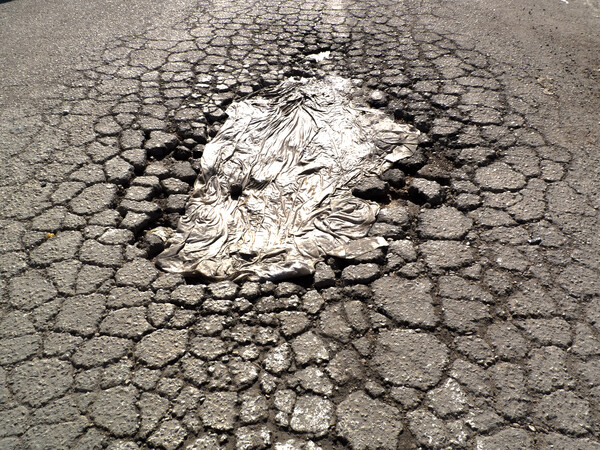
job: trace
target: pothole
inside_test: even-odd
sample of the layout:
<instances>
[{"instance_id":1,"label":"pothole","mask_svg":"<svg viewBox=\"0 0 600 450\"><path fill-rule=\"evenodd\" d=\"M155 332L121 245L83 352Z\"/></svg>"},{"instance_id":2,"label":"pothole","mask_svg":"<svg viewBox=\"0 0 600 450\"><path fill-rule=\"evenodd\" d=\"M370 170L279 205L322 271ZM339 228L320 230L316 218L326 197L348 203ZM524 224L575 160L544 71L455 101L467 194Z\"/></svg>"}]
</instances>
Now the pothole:
<instances>
[{"instance_id":1,"label":"pothole","mask_svg":"<svg viewBox=\"0 0 600 450\"><path fill-rule=\"evenodd\" d=\"M118 209L124 218L121 227L133 230L137 237L136 246L151 260L165 250L165 241L173 237L190 201L193 186L201 172L201 159L206 147L217 135L228 117L227 109L232 103L263 96L277 84L296 76L323 77L323 72L318 66L325 67L333 54L326 50L305 55L302 64L254 77L244 69L232 75L199 76L194 91L181 107L169 113L170 124L166 130L132 130L148 158L147 164L140 164L140 150L126 150L122 156L136 167L136 176L124 190ZM375 203L380 211L367 236L392 241L405 238L420 239L415 226L421 208L436 208L442 205L453 205L465 213L479 206L479 196L469 190L469 175L456 170L470 158L490 157L473 151L462 159L465 147L469 147L468 132L458 132L462 125L450 119L434 119L439 111L445 110L444 95L431 96L426 81L417 89L400 76L375 79L353 79L359 99L366 107L382 111L387 119L397 124L406 123L420 130L418 146L410 156L395 161L376 177L371 177L352 186L351 192L357 199ZM244 193L243 183L230 183L228 197L237 202ZM411 277L418 276L424 268L409 266L404 276ZM252 261L256 253L240 251L240 260ZM286 275L304 276L315 270L291 271ZM127 152L133 152L133 158L127 159ZM339 262L334 265L341 268L346 264ZM422 91L422 95L414 93L411 89ZM201 282L212 278L200 277ZM321 254L321 259L332 260Z\"/></svg>"},{"instance_id":2,"label":"pothole","mask_svg":"<svg viewBox=\"0 0 600 450\"><path fill-rule=\"evenodd\" d=\"M139 152L134 152L129 159L127 153L134 150L125 150L122 156L136 167L136 175L124 190L118 209L124 218L121 227L132 230L137 236L136 246L145 252L147 258L154 259L165 250L165 241L173 237L190 201L193 186L201 171L201 159L207 145L212 141L228 118L227 109L231 104L245 98L258 98L282 80L290 80L293 75L315 75L315 70L299 67L262 76L258 82L248 78L245 83L233 83L224 78L206 76L197 83L197 91L191 95L185 105L170 113L170 127L166 130L129 131L142 139L143 150L148 157L146 165L140 163ZM368 233L368 238L384 239L389 241L407 238L417 239L416 218L420 209L451 203L466 211L477 206L476 199L470 199L468 193L456 194L450 181L457 164L446 157L456 159L461 143L448 144L453 138L452 130L445 130L441 136L439 128L432 127L431 112L423 111L419 114L410 113L401 107L403 92L393 87L393 80L386 85L355 80L356 89L365 107L377 109L385 114L386 119L398 124L405 122L420 128L419 144L410 156L394 161L376 177L369 177L353 185L351 191L356 198L377 204L380 211ZM230 183L228 197L237 202L243 194L242 184ZM310 275L314 270L314 266L307 270L297 271L275 279ZM346 265L321 253L320 258L333 264L339 272ZM241 251L240 258L250 261L257 255ZM417 276L422 269L408 270L405 277ZM311 66L318 61L308 55ZM327 52L317 54L324 61ZM203 282L211 278L199 277Z\"/></svg>"}]
</instances>

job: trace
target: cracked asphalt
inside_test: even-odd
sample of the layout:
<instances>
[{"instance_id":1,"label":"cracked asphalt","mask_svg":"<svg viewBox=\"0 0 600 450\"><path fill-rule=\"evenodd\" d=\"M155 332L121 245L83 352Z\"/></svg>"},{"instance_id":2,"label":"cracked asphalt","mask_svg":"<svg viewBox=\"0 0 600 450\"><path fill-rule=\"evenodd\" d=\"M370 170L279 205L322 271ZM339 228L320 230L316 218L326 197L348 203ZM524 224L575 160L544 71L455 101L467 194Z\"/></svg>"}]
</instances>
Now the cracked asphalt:
<instances>
[{"instance_id":1,"label":"cracked asphalt","mask_svg":"<svg viewBox=\"0 0 600 450\"><path fill-rule=\"evenodd\" d=\"M599 91L600 5L595 0L563 2L433 1L182 1L159 7L148 2L55 5L28 0L0 3L2 38L0 77L0 449L266 449L600 449L600 152ZM220 130L229 103L290 77L315 73L316 68L355 80L375 107L422 131L418 152L354 193L381 203L381 211L370 233L388 239L390 245L350 261L326 258L312 277L282 282L210 283L161 272L152 262L163 244L144 233L157 226L174 228L183 213L205 144ZM330 56L320 64L309 56L328 51Z\"/></svg>"}]
</instances>

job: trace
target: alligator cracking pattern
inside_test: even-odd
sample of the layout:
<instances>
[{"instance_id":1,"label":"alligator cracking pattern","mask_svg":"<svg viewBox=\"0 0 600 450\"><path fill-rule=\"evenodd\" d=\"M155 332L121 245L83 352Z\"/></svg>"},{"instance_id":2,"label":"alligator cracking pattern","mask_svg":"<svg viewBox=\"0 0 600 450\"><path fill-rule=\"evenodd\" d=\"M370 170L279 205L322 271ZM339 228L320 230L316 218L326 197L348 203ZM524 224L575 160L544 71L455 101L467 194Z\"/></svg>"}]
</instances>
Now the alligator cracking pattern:
<instances>
[{"instance_id":1,"label":"alligator cracking pattern","mask_svg":"<svg viewBox=\"0 0 600 450\"><path fill-rule=\"evenodd\" d=\"M200 4L194 16L176 26L118 40L100 56L82 65L57 98L50 99L43 120L33 117L13 125L12 136L23 143L3 163L0 214L0 448L219 449L598 448L600 385L600 284L597 270L575 252L581 247L581 230L595 227L597 212L587 198L567 181L571 152L552 143L527 123L533 105L508 94L501 81L504 69L491 58L435 32L399 2L218 1ZM349 262L329 259L320 264L314 278L278 283L204 283L159 272L151 261L162 246L143 232L157 226L175 227L184 207L204 147L225 120L227 104L290 76L314 73L316 67L354 79L371 95L371 104L423 131L419 152L355 194L381 201L382 211L371 233L388 238L390 246ZM306 56L326 51L331 55L321 65Z\"/></svg>"}]
</instances>

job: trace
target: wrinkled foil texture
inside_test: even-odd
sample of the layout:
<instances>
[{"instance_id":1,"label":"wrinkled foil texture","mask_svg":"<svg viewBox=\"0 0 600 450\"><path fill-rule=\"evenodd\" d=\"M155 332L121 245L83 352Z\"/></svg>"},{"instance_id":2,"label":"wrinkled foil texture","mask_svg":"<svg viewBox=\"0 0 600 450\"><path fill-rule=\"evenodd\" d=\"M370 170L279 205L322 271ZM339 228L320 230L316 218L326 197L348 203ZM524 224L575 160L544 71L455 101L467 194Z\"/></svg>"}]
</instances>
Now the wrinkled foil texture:
<instances>
[{"instance_id":1,"label":"wrinkled foil texture","mask_svg":"<svg viewBox=\"0 0 600 450\"><path fill-rule=\"evenodd\" d=\"M174 235L167 241L166 248L157 258L157 265L165 271L199 276L213 280L275 280L313 274L315 265L325 255L352 258L386 244L385 239L367 236L379 210L378 204L352 196L352 187L365 178L378 176L397 160L411 156L416 149L419 132L412 127L397 123L380 111L358 106L352 101L353 87L351 81L338 77L326 77L322 79L291 78L257 96L232 104L227 110L228 118L213 140L207 145L201 159L201 170L183 216Z\"/></svg>"}]
</instances>

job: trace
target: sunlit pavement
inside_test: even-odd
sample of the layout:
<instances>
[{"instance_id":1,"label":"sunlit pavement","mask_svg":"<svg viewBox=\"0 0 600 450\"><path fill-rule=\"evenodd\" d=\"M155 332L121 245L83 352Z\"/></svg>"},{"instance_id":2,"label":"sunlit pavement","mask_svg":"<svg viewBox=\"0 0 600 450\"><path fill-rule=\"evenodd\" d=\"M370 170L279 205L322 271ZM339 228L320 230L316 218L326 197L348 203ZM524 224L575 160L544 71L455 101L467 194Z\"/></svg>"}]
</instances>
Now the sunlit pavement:
<instances>
[{"instance_id":1,"label":"sunlit pavement","mask_svg":"<svg viewBox=\"0 0 600 450\"><path fill-rule=\"evenodd\" d=\"M322 1L181 2L159 7L142 2L62 5L16 0L0 4L0 198L0 448L366 449L370 448L599 449L600 356L599 119L599 9L596 1L542 2L523 7L516 2ZM145 233L157 227L176 228L197 175L204 146L219 131L230 103L292 76L332 73L352 80L368 102L398 120L421 130L419 150L356 194L380 203L381 211L370 234L388 239L388 246L348 261L326 257L313 276L285 282L208 283L162 272L153 263L163 244Z\"/></svg>"}]
</instances>

